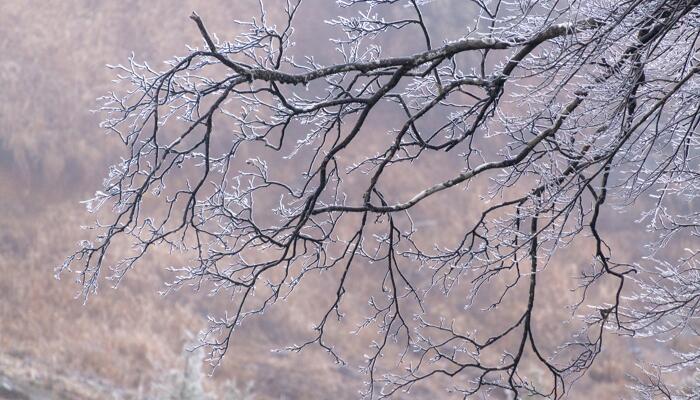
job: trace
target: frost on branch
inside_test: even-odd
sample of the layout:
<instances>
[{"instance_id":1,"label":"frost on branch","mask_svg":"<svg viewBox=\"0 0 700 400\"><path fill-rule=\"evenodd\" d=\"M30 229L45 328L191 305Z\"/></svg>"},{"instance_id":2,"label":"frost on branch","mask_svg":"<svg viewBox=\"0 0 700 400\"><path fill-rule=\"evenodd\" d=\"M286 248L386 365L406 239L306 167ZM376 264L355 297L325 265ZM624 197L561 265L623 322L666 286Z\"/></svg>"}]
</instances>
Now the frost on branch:
<instances>
[{"instance_id":1,"label":"frost on branch","mask_svg":"<svg viewBox=\"0 0 700 400\"><path fill-rule=\"evenodd\" d=\"M169 291L189 284L232 300L227 314L211 317L204 339L215 365L225 355L236 326L304 287L307 277L326 271L334 280L311 336L287 350L318 346L339 363L347 362L331 332L351 309L343 308L355 271L381 271L368 290L368 314L357 329L378 331L360 367L368 380L362 394L368 398L389 397L430 381L450 382L447 389L465 396L496 391L561 398L572 382L587 371L603 348L605 332L634 336L696 335L697 304L700 297L697 257L699 168L698 161L700 0L457 1L339 0L339 16L325 21L339 34L326 44L335 47L330 64L294 52L296 26L322 23L294 18L309 5L289 0L279 16L262 8L258 19L235 22L244 32L229 41L210 33L198 13L191 17L203 41L160 69L134 59L115 67L118 89L103 98L104 129L120 137L126 149L88 206L100 215L94 241L85 241L58 271L74 270L87 299L103 275L118 282L154 245L188 253L192 263L173 267ZM556 256L575 246L590 259L571 286L578 296L566 340L554 341L536 327L538 310L549 301L538 297L543 271L557 267ZM635 214L648 246L636 241L639 258L620 262L605 221L622 209ZM447 237L424 238L424 232L440 211L452 207L474 216ZM517 309L498 324L464 325L461 313L476 313L484 322L506 302ZM454 37L441 37L433 15L443 9L462 18ZM657 368L697 368L696 348ZM132 254L111 262L113 244L126 238L133 244ZM484 190L481 202L456 203L465 189ZM462 312L450 314L442 304L460 303ZM419 168L434 181L412 179ZM529 374L533 367L545 372L538 380ZM691 247L679 258L678 243ZM612 290L591 295L601 284ZM398 36L404 45L391 45Z\"/></svg>"}]
</instances>

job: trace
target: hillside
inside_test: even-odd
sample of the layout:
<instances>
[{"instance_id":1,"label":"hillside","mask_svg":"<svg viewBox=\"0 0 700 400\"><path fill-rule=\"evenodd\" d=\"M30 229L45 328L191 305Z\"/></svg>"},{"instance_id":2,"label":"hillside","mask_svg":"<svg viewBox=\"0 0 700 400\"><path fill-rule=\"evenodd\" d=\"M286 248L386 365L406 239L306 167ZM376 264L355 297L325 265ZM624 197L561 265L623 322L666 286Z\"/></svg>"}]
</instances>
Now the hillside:
<instances>
[{"instance_id":1,"label":"hillside","mask_svg":"<svg viewBox=\"0 0 700 400\"><path fill-rule=\"evenodd\" d=\"M124 62L131 52L155 64L183 51L185 44L199 43L199 35L187 16L194 10L207 19L210 30L233 35L230 19L246 19L239 11L254 12L256 1L139 1L99 2L90 0L8 1L0 15L0 81L4 100L0 104L0 332L0 399L141 399L168 371L182 369L181 348L191 341L191 333L204 328L207 315L223 311L228 299L185 290L164 297L157 294L172 275L164 269L187 256L173 256L158 248L114 291L106 281L85 305L75 295L79 288L67 275L55 280L54 269L86 234L79 227L93 222L80 203L98 188L107 166L120 157L122 149L114 137L107 137L97 128L101 115L92 113L96 98L110 90L112 75L103 65ZM306 338L328 302L324 296L335 276L329 275L310 279L288 302L262 317L250 320L237 335L226 360L204 384L212 393L223 393L226 382L253 383L256 400L289 399L354 399L365 377L355 371L373 334L343 337L342 349L357 355L348 366L336 366L325 352L313 348L300 354L270 353L272 349ZM589 262L584 241L556 260L561 267L543 272L542 297L548 300L537 320L545 337L558 338L570 316L562 307L576 295L564 294L577 283L570 278ZM617 398L629 381L626 374L640 352L657 352L658 343L641 349L611 335L610 350L603 353L591 373L575 385L571 398ZM464 221L474 217L468 210L456 210L430 203L437 224L426 227L423 240L452 235ZM364 311L378 277L368 266L351 279L359 295L347 299L347 309ZM468 314L460 317L465 325L490 327L499 324L498 316L509 317L520 304L510 299L502 311L486 322ZM320 33L310 29L299 32L299 53L328 44L314 42ZM308 7L304 18L323 19L334 9L333 2L316 1L318 7ZM433 399L445 394L439 383L415 389L412 399ZM434 171L412 172L410 178L416 186L435 180ZM360 319L356 315L337 327L344 336ZM478 200L478 187L472 192L459 195L460 204ZM636 232L630 221L619 223L620 237ZM442 303L445 310L460 310L459 298ZM604 286L594 288L591 298L610 289ZM399 180L389 185L392 190L403 190ZM446 12L441 18L459 18Z\"/></svg>"}]
</instances>

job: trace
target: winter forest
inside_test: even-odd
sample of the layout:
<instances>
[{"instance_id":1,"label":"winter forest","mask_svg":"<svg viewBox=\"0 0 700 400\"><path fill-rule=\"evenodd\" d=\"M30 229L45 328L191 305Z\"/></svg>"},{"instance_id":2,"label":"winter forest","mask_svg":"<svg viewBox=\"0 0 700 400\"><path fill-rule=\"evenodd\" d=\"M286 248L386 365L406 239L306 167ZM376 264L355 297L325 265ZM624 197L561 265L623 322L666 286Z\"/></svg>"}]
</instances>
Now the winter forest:
<instances>
[{"instance_id":1,"label":"winter forest","mask_svg":"<svg viewBox=\"0 0 700 400\"><path fill-rule=\"evenodd\" d=\"M0 82L10 96L0 107L0 195L6 205L0 215L0 300L0 394L0 398L237 399L562 399L566 398L695 399L700 395L700 72L700 0L272 0L97 3L73 0L34 7L10 1L0 23Z\"/></svg>"}]
</instances>

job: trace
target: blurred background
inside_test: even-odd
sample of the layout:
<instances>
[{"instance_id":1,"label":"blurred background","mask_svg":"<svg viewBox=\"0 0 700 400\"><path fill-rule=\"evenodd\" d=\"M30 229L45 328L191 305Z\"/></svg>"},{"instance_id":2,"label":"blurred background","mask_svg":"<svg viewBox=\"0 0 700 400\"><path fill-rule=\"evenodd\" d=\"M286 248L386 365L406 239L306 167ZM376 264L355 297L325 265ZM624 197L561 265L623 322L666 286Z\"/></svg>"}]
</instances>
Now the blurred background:
<instances>
[{"instance_id":1,"label":"blurred background","mask_svg":"<svg viewBox=\"0 0 700 400\"><path fill-rule=\"evenodd\" d=\"M169 274L163 269L175 261L164 251L151 253L116 291L105 285L86 305L75 296L79 288L71 279L55 280L53 271L86 235L79 227L94 221L79 202L92 196L110 164L118 160L123 148L115 138L106 135L97 127L102 115L89 111L98 107L96 98L110 91L114 74L104 65L124 63L131 52L155 66L172 56L186 53L186 44L200 45L197 28L188 17L195 9L205 20L210 31L227 38L237 34L233 19L247 19L257 14L257 2L213 0L190 1L4 0L0 5L0 399L161 399L180 399L183 379L192 383L186 388L197 399L207 394L226 399L356 399L364 377L358 374L354 365L337 367L324 352L312 350L296 355L269 352L306 332L318 316L303 312L316 302L313 290L301 291L284 309L251 321L239 333L222 366L210 374L199 353L182 352L206 322L206 315L225 301L183 291L163 298L158 293ZM614 353L605 352L588 376L573 389L572 398L616 398L622 394L639 349L613 338ZM330 35L322 21L338 13L335 1L311 0L302 7L296 37L298 54L333 55L332 45L325 39ZM458 29L470 21L468 13L432 6L427 13L443 29ZM550 287L570 287L577 261L586 264L586 256L569 255L568 262L572 267L550 272ZM410 397L420 399L444 395L444 386L417 387ZM561 319L550 317L541 330L555 333L561 325ZM559 310L568 299L554 296L544 310ZM272 19L284 1L266 1ZM428 179L432 170L416 171L412 179ZM434 231L447 236L451 230L442 226ZM498 321L471 321L493 326ZM347 301L366 302L367 296ZM356 347L360 357L367 347ZM360 346L348 341L347 349ZM398 41L393 47L409 46Z\"/></svg>"}]
</instances>

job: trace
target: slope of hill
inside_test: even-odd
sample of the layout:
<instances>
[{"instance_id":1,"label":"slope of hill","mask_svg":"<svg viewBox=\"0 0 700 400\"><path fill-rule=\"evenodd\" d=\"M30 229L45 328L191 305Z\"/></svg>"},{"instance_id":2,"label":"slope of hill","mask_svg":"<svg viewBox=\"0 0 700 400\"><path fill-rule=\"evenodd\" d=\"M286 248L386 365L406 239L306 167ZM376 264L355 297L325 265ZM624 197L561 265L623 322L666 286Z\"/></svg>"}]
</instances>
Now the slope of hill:
<instances>
[{"instance_id":1,"label":"slope of hill","mask_svg":"<svg viewBox=\"0 0 700 400\"><path fill-rule=\"evenodd\" d=\"M239 10L255 10L256 1L141 1L97 2L91 0L6 2L0 15L0 83L5 101L0 102L0 328L0 399L66 399L137 398L167 371L182 366L180 352L189 335L203 327L206 315L222 310L227 300L182 291L164 298L156 294L169 275L163 268L177 260L161 249L149 255L115 292L106 282L85 306L73 296L78 288L70 279L54 280L53 269L84 235L78 226L92 222L78 203L96 189L109 162L119 158L121 150L112 138L105 139L97 127L100 117L87 111L95 106L94 99L110 90L112 75L102 65L123 62L131 51L155 64L181 52L185 44L199 42L198 33L187 17L195 9L206 18L212 31L232 33L231 19L244 19ZM308 335L323 305L316 293L329 285L320 277L285 305L244 326L225 361L206 385L219 394L227 381L256 382L256 399L353 399L364 378L355 369L366 347L359 344L365 337L343 339L342 345L359 355L348 367L334 366L326 353L314 349L300 354L270 353L270 348L282 346ZM604 354L599 365L574 389L591 397L612 398L622 390L628 365L634 364L634 350L621 343L613 354ZM544 291L570 284L575 255L559 270L546 273L551 282ZM445 393L440 385L415 389L413 398L426 400ZM314 31L300 32L300 49L314 47ZM334 8L332 2L320 1L307 9L320 14ZM361 295L348 299L349 308L364 309L367 297ZM355 277L354 286L363 289L373 277L370 273ZM547 334L556 335L560 324L557 319L541 327ZM429 234L449 234L451 226L427 228ZM442 220L459 220L442 207L437 213ZM563 299L553 295L549 311L554 310ZM411 176L416 180L428 179L429 171ZM445 309L459 310L458 304L444 303ZM494 321L470 321L488 326ZM341 330L350 331L350 323Z\"/></svg>"}]
</instances>

